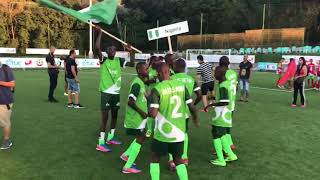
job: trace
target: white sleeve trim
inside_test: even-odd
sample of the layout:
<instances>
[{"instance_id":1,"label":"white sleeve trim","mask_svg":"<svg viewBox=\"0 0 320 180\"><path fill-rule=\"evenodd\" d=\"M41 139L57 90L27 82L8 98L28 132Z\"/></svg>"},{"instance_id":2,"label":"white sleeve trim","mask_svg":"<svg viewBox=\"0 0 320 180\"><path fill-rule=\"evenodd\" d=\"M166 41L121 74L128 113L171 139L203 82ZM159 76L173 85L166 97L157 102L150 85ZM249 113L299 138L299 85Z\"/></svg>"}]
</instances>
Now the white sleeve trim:
<instances>
[{"instance_id":1,"label":"white sleeve trim","mask_svg":"<svg viewBox=\"0 0 320 180\"><path fill-rule=\"evenodd\" d=\"M194 90L194 92L198 91L202 88L199 87L196 87Z\"/></svg>"},{"instance_id":2,"label":"white sleeve trim","mask_svg":"<svg viewBox=\"0 0 320 180\"><path fill-rule=\"evenodd\" d=\"M136 102L137 98L134 94L130 94L129 97L133 98Z\"/></svg>"},{"instance_id":3,"label":"white sleeve trim","mask_svg":"<svg viewBox=\"0 0 320 180\"><path fill-rule=\"evenodd\" d=\"M230 100L220 100L220 102L230 102Z\"/></svg>"},{"instance_id":4,"label":"white sleeve trim","mask_svg":"<svg viewBox=\"0 0 320 180\"><path fill-rule=\"evenodd\" d=\"M108 57L107 53L105 52L103 52L101 53L103 57Z\"/></svg>"},{"instance_id":5,"label":"white sleeve trim","mask_svg":"<svg viewBox=\"0 0 320 180\"><path fill-rule=\"evenodd\" d=\"M159 104L150 104L150 107L153 108L157 108L158 109L159 108Z\"/></svg>"},{"instance_id":6,"label":"white sleeve trim","mask_svg":"<svg viewBox=\"0 0 320 180\"><path fill-rule=\"evenodd\" d=\"M186 104L189 104L193 102L193 101L194 100L190 99L186 101Z\"/></svg>"},{"instance_id":7,"label":"white sleeve trim","mask_svg":"<svg viewBox=\"0 0 320 180\"><path fill-rule=\"evenodd\" d=\"M126 69L124 68L126 68L126 63L127 65L128 61L125 61L122 68Z\"/></svg>"}]
</instances>

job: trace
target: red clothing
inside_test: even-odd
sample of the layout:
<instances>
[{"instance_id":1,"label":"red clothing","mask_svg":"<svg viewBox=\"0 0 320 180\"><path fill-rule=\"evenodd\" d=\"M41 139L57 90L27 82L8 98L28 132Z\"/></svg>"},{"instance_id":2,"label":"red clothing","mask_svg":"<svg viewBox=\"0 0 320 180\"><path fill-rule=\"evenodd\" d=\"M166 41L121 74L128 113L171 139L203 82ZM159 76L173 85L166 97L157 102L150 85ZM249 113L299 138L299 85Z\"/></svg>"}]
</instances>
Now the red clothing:
<instances>
[{"instance_id":1,"label":"red clothing","mask_svg":"<svg viewBox=\"0 0 320 180\"><path fill-rule=\"evenodd\" d=\"M315 64L311 63L308 65L309 73L309 74L316 75L315 66Z\"/></svg>"},{"instance_id":2,"label":"red clothing","mask_svg":"<svg viewBox=\"0 0 320 180\"><path fill-rule=\"evenodd\" d=\"M320 65L319 63L317 70L317 75L320 76Z\"/></svg>"}]
</instances>

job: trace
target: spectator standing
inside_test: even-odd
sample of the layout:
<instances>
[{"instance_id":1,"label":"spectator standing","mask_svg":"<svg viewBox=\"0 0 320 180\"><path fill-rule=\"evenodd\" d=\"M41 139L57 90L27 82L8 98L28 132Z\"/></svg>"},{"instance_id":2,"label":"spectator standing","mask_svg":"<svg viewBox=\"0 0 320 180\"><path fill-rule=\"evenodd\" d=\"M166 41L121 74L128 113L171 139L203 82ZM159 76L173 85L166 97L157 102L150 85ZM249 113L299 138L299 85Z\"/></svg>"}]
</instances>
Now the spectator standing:
<instances>
[{"instance_id":1,"label":"spectator standing","mask_svg":"<svg viewBox=\"0 0 320 180\"><path fill-rule=\"evenodd\" d=\"M249 62L248 57L248 55L244 55L244 58L242 62L240 63L239 68L240 68L239 72L240 82L240 86L241 94L240 101L244 101L248 102L249 94L249 89L251 78L252 72L252 68L253 66L251 62Z\"/></svg>"},{"instance_id":2,"label":"spectator standing","mask_svg":"<svg viewBox=\"0 0 320 180\"><path fill-rule=\"evenodd\" d=\"M13 101L13 93L15 85L15 81L13 73L11 68L8 66L4 64L2 65L0 61L0 125L3 129L3 133L4 137L3 142L0 148L1 149L9 149L13 144L11 138L10 140L11 130L11 116L14 99Z\"/></svg>"},{"instance_id":3,"label":"spectator standing","mask_svg":"<svg viewBox=\"0 0 320 180\"><path fill-rule=\"evenodd\" d=\"M202 55L199 55L197 58L198 62L200 65L197 69L197 78L196 78L198 82L202 81L201 88L202 99L204 107L206 107L208 106L208 102L207 97L208 92L210 92L212 97L214 97L214 84L213 71L213 67L210 63L206 62L205 63Z\"/></svg>"},{"instance_id":4,"label":"spectator standing","mask_svg":"<svg viewBox=\"0 0 320 180\"><path fill-rule=\"evenodd\" d=\"M59 102L54 98L54 90L56 89L57 85L59 70L59 68L60 66L56 64L55 59L54 53L55 51L55 47L51 47L50 49L50 53L46 56L46 60L48 67L48 71L50 82L48 97L48 101L51 102L55 103Z\"/></svg>"},{"instance_id":5,"label":"spectator standing","mask_svg":"<svg viewBox=\"0 0 320 180\"><path fill-rule=\"evenodd\" d=\"M79 103L80 87L80 82L78 76L78 72L77 65L75 60L76 56L76 54L75 50L71 50L69 54L68 58L66 62L67 79L68 85L68 107L72 107L77 109L81 108L85 108ZM73 94L74 96L75 103L73 103Z\"/></svg>"}]
</instances>

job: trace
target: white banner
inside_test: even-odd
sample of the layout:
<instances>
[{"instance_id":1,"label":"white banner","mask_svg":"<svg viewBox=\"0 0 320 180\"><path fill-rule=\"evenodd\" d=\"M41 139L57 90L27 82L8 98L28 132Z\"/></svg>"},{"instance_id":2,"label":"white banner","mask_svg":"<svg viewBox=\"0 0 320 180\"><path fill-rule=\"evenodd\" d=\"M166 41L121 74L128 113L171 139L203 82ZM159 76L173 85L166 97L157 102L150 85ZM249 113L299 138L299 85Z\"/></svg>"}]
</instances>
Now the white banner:
<instances>
[{"instance_id":1,"label":"white banner","mask_svg":"<svg viewBox=\"0 0 320 180\"><path fill-rule=\"evenodd\" d=\"M33 48L27 48L26 50L26 54L37 55L44 55L49 53L49 49ZM57 55L69 55L70 49L56 49L54 54ZM77 55L79 55L79 50L75 50Z\"/></svg>"},{"instance_id":2,"label":"white banner","mask_svg":"<svg viewBox=\"0 0 320 180\"><path fill-rule=\"evenodd\" d=\"M5 54L16 54L16 48L0 48L0 53Z\"/></svg>"},{"instance_id":3,"label":"white banner","mask_svg":"<svg viewBox=\"0 0 320 180\"><path fill-rule=\"evenodd\" d=\"M314 64L318 65L320 60L320 56L311 56L295 55L284 55L282 56L285 60L284 64L288 64L291 58L293 58L297 61L295 62L298 63L300 57L304 57L308 65L308 62L309 64L311 59L312 59Z\"/></svg>"},{"instance_id":4,"label":"white banner","mask_svg":"<svg viewBox=\"0 0 320 180\"><path fill-rule=\"evenodd\" d=\"M189 30L188 21L184 21L182 22L181 22L164 26L157 28L147 30L148 37L149 41L150 41L162 38L176 35L189 32Z\"/></svg>"},{"instance_id":5,"label":"white banner","mask_svg":"<svg viewBox=\"0 0 320 180\"><path fill-rule=\"evenodd\" d=\"M225 55L207 55L203 54L204 61L207 62L218 63L221 57ZM242 62L243 60L244 55L226 55L224 56L228 56L231 64L238 64ZM200 54L191 54L193 53L189 54L189 60L193 61L197 61L197 56ZM248 59L251 63L255 63L255 56L253 55L248 55Z\"/></svg>"},{"instance_id":6,"label":"white banner","mask_svg":"<svg viewBox=\"0 0 320 180\"><path fill-rule=\"evenodd\" d=\"M2 64L6 64L12 68L26 68L24 69L31 68L47 68L47 64L45 58L19 58L3 57L5 58L0 57L0 60ZM78 65L79 68L98 68L100 67L99 60L97 59L76 59L76 61ZM61 63L61 67L63 67L63 61L62 61L58 58L55 59L57 64Z\"/></svg>"}]
</instances>

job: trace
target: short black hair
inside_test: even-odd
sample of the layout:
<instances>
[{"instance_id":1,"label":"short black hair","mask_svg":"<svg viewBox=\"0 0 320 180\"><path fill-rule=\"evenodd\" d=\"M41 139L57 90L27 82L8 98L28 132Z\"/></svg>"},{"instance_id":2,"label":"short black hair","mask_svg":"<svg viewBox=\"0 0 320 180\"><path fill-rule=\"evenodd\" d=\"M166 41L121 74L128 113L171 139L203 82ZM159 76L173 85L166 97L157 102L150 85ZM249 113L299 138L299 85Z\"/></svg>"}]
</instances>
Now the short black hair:
<instances>
[{"instance_id":1,"label":"short black hair","mask_svg":"<svg viewBox=\"0 0 320 180\"><path fill-rule=\"evenodd\" d=\"M177 68L173 70L176 71L177 74L177 71L182 72L180 71L185 71L186 67L186 63L184 59L180 58L174 61L175 66L173 67Z\"/></svg>"},{"instance_id":2,"label":"short black hair","mask_svg":"<svg viewBox=\"0 0 320 180\"><path fill-rule=\"evenodd\" d=\"M75 50L73 48L71 51L70 49L69 56L70 56L75 53Z\"/></svg>"},{"instance_id":3,"label":"short black hair","mask_svg":"<svg viewBox=\"0 0 320 180\"><path fill-rule=\"evenodd\" d=\"M198 55L197 58L199 60L203 61L203 59L204 59L202 55Z\"/></svg>"},{"instance_id":4,"label":"short black hair","mask_svg":"<svg viewBox=\"0 0 320 180\"><path fill-rule=\"evenodd\" d=\"M230 63L229 58L226 56L222 56L219 61L219 66L223 66L228 67Z\"/></svg>"},{"instance_id":5,"label":"short black hair","mask_svg":"<svg viewBox=\"0 0 320 180\"><path fill-rule=\"evenodd\" d=\"M137 73L143 65L147 65L146 64L145 62L139 62L138 64L137 62L136 69Z\"/></svg>"},{"instance_id":6,"label":"short black hair","mask_svg":"<svg viewBox=\"0 0 320 180\"><path fill-rule=\"evenodd\" d=\"M163 68L168 67L170 67L164 62L160 62L159 64L158 62L156 69L159 74Z\"/></svg>"}]
</instances>

